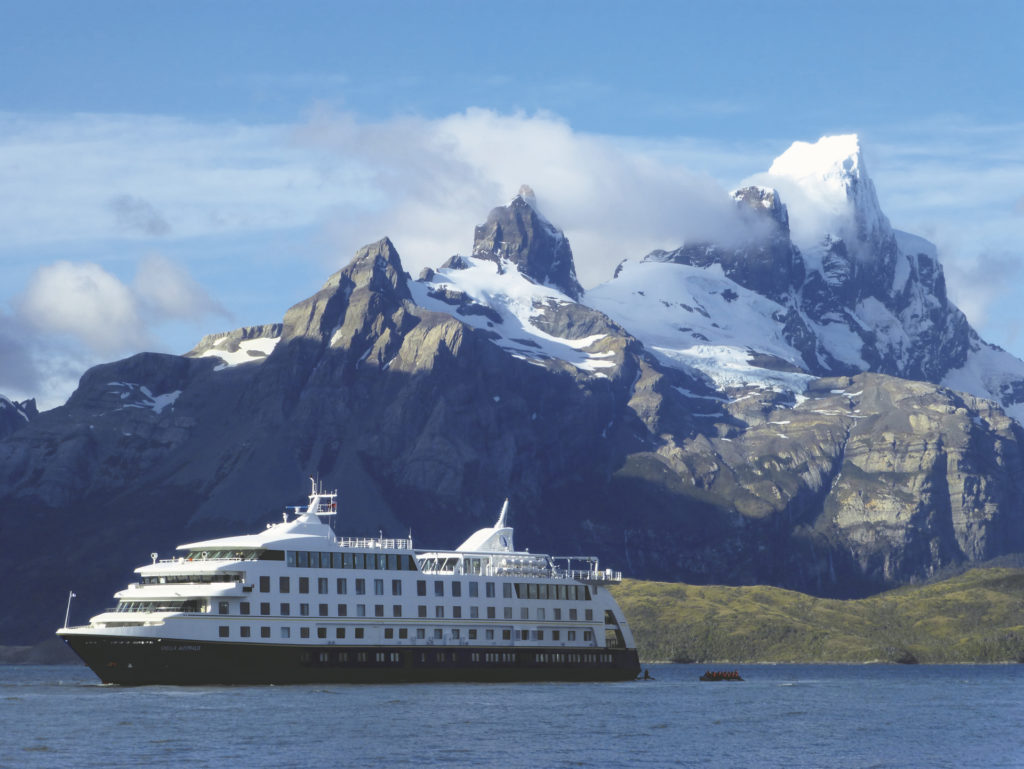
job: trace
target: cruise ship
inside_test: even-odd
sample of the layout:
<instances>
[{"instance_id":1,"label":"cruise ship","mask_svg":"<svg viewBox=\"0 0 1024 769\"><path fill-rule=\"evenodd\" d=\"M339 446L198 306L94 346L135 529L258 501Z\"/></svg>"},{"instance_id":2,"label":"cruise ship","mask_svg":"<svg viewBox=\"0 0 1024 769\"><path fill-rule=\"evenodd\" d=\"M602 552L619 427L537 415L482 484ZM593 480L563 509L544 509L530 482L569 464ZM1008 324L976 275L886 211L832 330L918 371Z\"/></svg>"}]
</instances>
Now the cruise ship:
<instances>
[{"instance_id":1,"label":"cruise ship","mask_svg":"<svg viewBox=\"0 0 1024 769\"><path fill-rule=\"evenodd\" d=\"M455 550L416 550L411 539L339 538L324 519L337 513L337 496L313 481L308 505L284 513L284 519L259 533L180 545L177 557L165 560L151 553L152 562L136 569L137 581L115 594L117 605L91 618L89 624L56 631L105 684L269 684L343 682L498 681L602 681L634 679L641 670L631 630L607 586L621 581L621 572L599 569L597 559L588 557L557 558L513 549L513 529L507 525L507 500L495 525L475 532Z\"/></svg>"}]
</instances>

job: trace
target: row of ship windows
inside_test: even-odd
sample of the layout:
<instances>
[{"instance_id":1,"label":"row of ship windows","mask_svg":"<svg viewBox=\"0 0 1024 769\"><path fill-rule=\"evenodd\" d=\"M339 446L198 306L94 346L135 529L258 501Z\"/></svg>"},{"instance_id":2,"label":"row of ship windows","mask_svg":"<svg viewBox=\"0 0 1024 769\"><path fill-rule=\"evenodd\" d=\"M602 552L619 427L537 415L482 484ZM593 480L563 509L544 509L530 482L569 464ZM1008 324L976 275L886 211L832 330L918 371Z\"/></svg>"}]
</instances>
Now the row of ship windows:
<instances>
[{"instance_id":1,"label":"row of ship windows","mask_svg":"<svg viewBox=\"0 0 1024 769\"><path fill-rule=\"evenodd\" d=\"M585 663L593 664L598 663L609 664L613 663L613 655L604 653L542 652L536 653L520 652L471 652L467 655L471 663L494 663L515 664L521 662L530 662L546 664ZM397 664L402 662L401 652L374 652L322 651L313 656L312 652L304 652L300 658L303 663L317 662L323 664L345 664L350 662L365 663L370 661ZM433 652L419 652L416 659L420 663L453 663L466 658L458 651L435 651Z\"/></svg>"},{"instance_id":2,"label":"row of ship windows","mask_svg":"<svg viewBox=\"0 0 1024 769\"><path fill-rule=\"evenodd\" d=\"M506 641L518 640L525 641L562 641L562 631L558 630L530 629L513 630L509 629L501 629L501 640ZM428 628L395 628L385 627L383 631L384 640L406 640L411 637L417 640L444 640L444 628L434 628L428 637ZM475 628L466 629L466 636L462 635L462 628L451 628L449 632L450 639L454 641L465 639L471 641L480 640L479 630ZM584 642L592 642L594 633L590 630L574 630L565 631L565 641L576 641L580 631ZM278 629L279 638L288 639L292 637L292 627L281 625ZM238 630L240 638L252 638L252 626L240 626ZM335 627L334 632L334 639L346 639L348 629L344 627ZM488 628L483 630L483 640L491 641L496 639L496 629ZM218 627L218 635L222 638L231 638L231 625ZM365 628L355 626L352 638L359 640L365 639ZM325 639L329 637L328 628L320 627L315 629L317 639ZM311 638L311 627L301 626L299 630L299 637L303 639ZM270 626L260 626L260 638L268 639L272 637ZM410 637L410 630L414 631Z\"/></svg>"},{"instance_id":3,"label":"row of ship windows","mask_svg":"<svg viewBox=\"0 0 1024 769\"><path fill-rule=\"evenodd\" d=\"M205 602L197 599L183 601L123 601L118 604L116 611L121 613L142 612L205 612ZM530 607L520 607L518 619L527 620L547 621L549 612L545 607L536 607L531 611ZM360 617L372 616L378 618L386 617L384 604L374 604L370 616L367 604L355 604L353 616ZM550 620L561 621L565 615L569 621L578 621L581 613L575 608L570 608L565 613L561 607L550 608ZM278 616L292 616L292 604L285 602L278 605ZM262 616L272 616L272 606L270 602L260 602L258 613ZM336 617L349 617L349 604L336 604ZM298 616L311 616L311 605L307 603L298 603ZM219 601L217 607L218 613L223 615L230 614L231 604L227 601ZM248 602L239 602L239 613L244 616L252 615L252 605ZM319 603L317 607L317 616L328 618L330 606L326 603ZM460 619L464 616L462 606L450 606L451 619ZM446 619L446 607L438 604L434 609L434 618ZM403 617L403 607L395 603L391 608L391 617L398 618ZM481 615L479 606L469 606L468 619L478 619ZM486 619L498 619L495 606L484 607ZM416 618L428 618L428 607L425 605L418 605ZM514 608L506 606L501 619L510 620L514 618ZM588 608L583 611L584 621L593 621L593 610Z\"/></svg>"},{"instance_id":4,"label":"row of ship windows","mask_svg":"<svg viewBox=\"0 0 1024 769\"><path fill-rule=\"evenodd\" d=\"M532 619L544 621L548 620L548 610L544 607L535 607L532 612ZM355 616L360 617L369 616L367 604L354 604ZM271 603L262 601L259 606L260 616L271 616ZM291 616L291 603L279 603L279 616ZM349 604L336 604L337 617L348 617ZM373 617L385 617L385 604L373 604ZM458 619L463 618L463 606L450 606L451 618ZM442 619L446 617L446 607L442 605L434 605L434 617ZM552 620L559 621L563 619L563 608L557 607L550 610ZM403 617L403 607L397 603L391 606L391 617ZM330 616L328 603L320 603L317 607L319 616L324 617ZM567 610L567 620L578 621L580 612L575 607ZM217 605L220 614L230 614L230 602L222 601ZM251 613L251 605L247 602L240 602L239 613L246 616ZM519 618L523 620L531 619L531 611L529 607L520 607ZM299 603L299 616L310 616L310 604ZM468 616L472 619L480 618L480 606L470 606ZM428 607L420 604L417 608L417 618L424 618L428 617ZM496 606L485 607L487 619L497 619ZM506 605L503 609L503 619L513 619L514 608ZM593 621L593 608L582 611L585 621Z\"/></svg>"},{"instance_id":5,"label":"row of ship windows","mask_svg":"<svg viewBox=\"0 0 1024 769\"><path fill-rule=\"evenodd\" d=\"M589 587L584 585L568 585L540 583L502 583L503 598L551 600L591 600ZM480 597L480 581L466 581L466 595L471 598ZM320 576L316 581L317 594L330 594L330 578ZM354 581L354 594L359 595L367 594L368 579L357 577ZM298 577L298 590L300 594L311 593L311 577ZM335 594L348 594L348 578L335 578ZM281 593L291 593L291 577L280 576L277 589ZM434 580L432 588L434 597L445 597L445 580ZM462 597L464 582L449 581L451 597ZM385 579L372 579L373 595L385 595ZM259 576L259 591L263 593L271 592L271 577ZM392 596L402 595L403 579L392 579L390 587ZM417 596L428 596L428 580L416 580ZM484 597L496 597L496 582L484 582Z\"/></svg>"},{"instance_id":6,"label":"row of ship windows","mask_svg":"<svg viewBox=\"0 0 1024 769\"><path fill-rule=\"evenodd\" d=\"M362 552L324 552L286 551L285 558L287 566L303 568L363 569L378 570L395 570L418 571L415 560L411 555Z\"/></svg>"}]
</instances>

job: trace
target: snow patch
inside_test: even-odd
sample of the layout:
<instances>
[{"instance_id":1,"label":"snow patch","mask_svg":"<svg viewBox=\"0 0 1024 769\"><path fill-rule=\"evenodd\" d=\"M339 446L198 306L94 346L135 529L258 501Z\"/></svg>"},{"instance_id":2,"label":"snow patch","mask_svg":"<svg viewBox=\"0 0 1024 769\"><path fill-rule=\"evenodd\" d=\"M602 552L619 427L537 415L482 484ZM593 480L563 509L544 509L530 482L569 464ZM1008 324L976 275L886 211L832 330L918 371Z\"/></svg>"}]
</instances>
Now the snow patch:
<instances>
[{"instance_id":1,"label":"snow patch","mask_svg":"<svg viewBox=\"0 0 1024 769\"><path fill-rule=\"evenodd\" d=\"M270 338L262 337L253 339L243 340L239 342L237 351L229 351L218 348L223 344L227 344L227 338L217 341L213 347L204 351L199 357L216 357L221 359L224 363L215 367L216 371L246 363L262 361L271 354L281 340L281 337Z\"/></svg>"},{"instance_id":2,"label":"snow patch","mask_svg":"<svg viewBox=\"0 0 1024 769\"><path fill-rule=\"evenodd\" d=\"M558 337L544 331L535 324L536 319L553 306L574 302L557 288L537 284L526 278L508 259L497 263L489 259L461 257L467 267L458 270L446 268L437 271L431 283L411 282L409 287L416 304L429 310L452 315L468 325L485 330L497 337L491 340L514 357L543 365L543 361L549 359L561 360L581 370L593 373L601 369L616 367L612 351L586 352L605 337L603 333L577 339ZM452 305L430 294L439 289L464 295L472 302L491 309L500 316L502 322L496 323L485 315L473 313L457 313Z\"/></svg>"}]
</instances>

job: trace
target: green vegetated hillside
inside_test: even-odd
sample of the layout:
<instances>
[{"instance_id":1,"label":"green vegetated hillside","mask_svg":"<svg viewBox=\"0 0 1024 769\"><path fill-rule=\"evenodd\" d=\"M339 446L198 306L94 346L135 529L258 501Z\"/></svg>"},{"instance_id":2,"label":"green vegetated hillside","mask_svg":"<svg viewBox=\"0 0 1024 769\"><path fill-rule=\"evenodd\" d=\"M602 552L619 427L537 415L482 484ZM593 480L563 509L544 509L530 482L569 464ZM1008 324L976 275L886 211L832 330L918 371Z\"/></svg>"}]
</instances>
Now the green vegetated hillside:
<instances>
[{"instance_id":1,"label":"green vegetated hillside","mask_svg":"<svg viewBox=\"0 0 1024 769\"><path fill-rule=\"evenodd\" d=\"M632 628L642 660L689 662L892 662L913 663L1024 662L1024 569L989 568L973 570L953 578L923 586L905 587L860 600L830 600L767 586L725 587L627 580L612 589Z\"/></svg>"}]
</instances>

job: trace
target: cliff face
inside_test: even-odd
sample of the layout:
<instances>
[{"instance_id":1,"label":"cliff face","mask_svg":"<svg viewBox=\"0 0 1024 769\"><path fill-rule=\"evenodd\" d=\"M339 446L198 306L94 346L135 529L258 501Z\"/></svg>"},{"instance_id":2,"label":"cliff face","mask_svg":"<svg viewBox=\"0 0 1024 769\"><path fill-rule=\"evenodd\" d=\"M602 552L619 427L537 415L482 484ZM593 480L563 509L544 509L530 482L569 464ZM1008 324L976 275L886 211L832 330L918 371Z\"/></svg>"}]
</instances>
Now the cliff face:
<instances>
[{"instance_id":1,"label":"cliff face","mask_svg":"<svg viewBox=\"0 0 1024 769\"><path fill-rule=\"evenodd\" d=\"M688 246L625 265L615 279L580 296L571 282L551 277L572 257L565 236L544 220L542 230L565 249L536 250L536 235L509 239L507 223L540 214L521 197L478 228L475 255L452 259L413 282L389 239L364 247L314 295L290 308L281 322L207 337L186 357L142 354L87 371L67 405L32 418L0 441L0 532L12 557L0 560L0 580L25 586L0 608L1 643L34 642L54 629L68 589L76 590L81 615L102 608L148 553L199 539L257 529L303 499L309 474L340 490L339 534L412 534L419 546L451 546L491 519L508 496L519 543L539 552L593 554L634 577L733 584L768 583L831 596L861 595L1024 549L1024 432L995 402L908 377L915 355L900 356L902 377L891 376L880 352L873 370L863 337L845 325L881 285L862 264L872 245L852 247L850 305L835 305L833 320L812 314L815 281L839 241L809 258L791 241L787 211L776 194L750 188L735 197L773 225L745 246ZM884 307L898 307L904 293L943 310L941 329L961 318L942 292L941 274L918 265ZM910 335L906 321L904 350L925 350L928 337ZM860 339L858 371L840 343ZM878 218L861 217L864 233L882 233Z\"/></svg>"}]
</instances>

